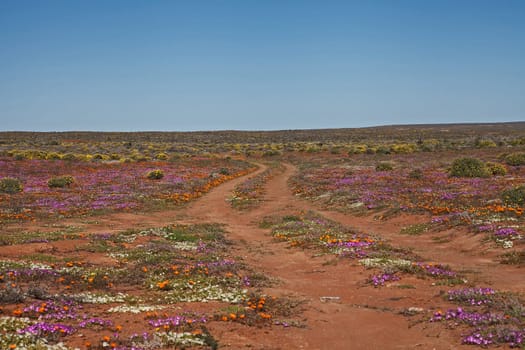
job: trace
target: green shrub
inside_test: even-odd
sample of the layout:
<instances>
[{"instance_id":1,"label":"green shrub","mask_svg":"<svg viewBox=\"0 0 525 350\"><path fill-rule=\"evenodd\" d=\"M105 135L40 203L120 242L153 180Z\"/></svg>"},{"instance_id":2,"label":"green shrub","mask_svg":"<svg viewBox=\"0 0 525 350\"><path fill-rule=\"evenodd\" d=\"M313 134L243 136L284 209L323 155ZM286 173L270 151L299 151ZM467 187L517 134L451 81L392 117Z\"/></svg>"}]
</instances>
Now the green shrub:
<instances>
[{"instance_id":1,"label":"green shrub","mask_svg":"<svg viewBox=\"0 0 525 350\"><path fill-rule=\"evenodd\" d=\"M321 151L322 149L319 147L315 145L309 145L306 149L305 151L308 153L316 153Z\"/></svg>"},{"instance_id":2,"label":"green shrub","mask_svg":"<svg viewBox=\"0 0 525 350\"><path fill-rule=\"evenodd\" d=\"M270 149L263 152L262 156L267 157L277 156L281 155L281 152L277 150Z\"/></svg>"},{"instance_id":3,"label":"green shrub","mask_svg":"<svg viewBox=\"0 0 525 350\"><path fill-rule=\"evenodd\" d=\"M382 145L377 147L376 152L378 154L390 154L391 152L391 151L390 147Z\"/></svg>"},{"instance_id":4,"label":"green shrub","mask_svg":"<svg viewBox=\"0 0 525 350\"><path fill-rule=\"evenodd\" d=\"M5 177L0 180L0 193L5 193L12 194L23 191L23 186L20 180L13 178L9 177Z\"/></svg>"},{"instance_id":5,"label":"green shrub","mask_svg":"<svg viewBox=\"0 0 525 350\"><path fill-rule=\"evenodd\" d=\"M393 166L391 163L385 162L381 162L377 164L375 170L378 171L389 171L393 170Z\"/></svg>"},{"instance_id":6,"label":"green shrub","mask_svg":"<svg viewBox=\"0 0 525 350\"><path fill-rule=\"evenodd\" d=\"M158 160L168 160L169 157L168 156L166 153L159 153L154 157Z\"/></svg>"},{"instance_id":7,"label":"green shrub","mask_svg":"<svg viewBox=\"0 0 525 350\"><path fill-rule=\"evenodd\" d=\"M164 177L164 173L163 171L159 169L155 169L147 173L147 178L153 180L159 180L163 178Z\"/></svg>"},{"instance_id":8,"label":"green shrub","mask_svg":"<svg viewBox=\"0 0 525 350\"><path fill-rule=\"evenodd\" d=\"M48 160L60 160L62 158L61 155L55 152L52 152L47 154L45 159Z\"/></svg>"},{"instance_id":9,"label":"green shrub","mask_svg":"<svg viewBox=\"0 0 525 350\"><path fill-rule=\"evenodd\" d=\"M69 161L73 161L78 160L78 157L74 154L70 153L66 153L62 158L64 160Z\"/></svg>"},{"instance_id":10,"label":"green shrub","mask_svg":"<svg viewBox=\"0 0 525 350\"><path fill-rule=\"evenodd\" d=\"M391 145L391 151L395 153L414 153L417 148L418 147L414 144L395 144Z\"/></svg>"},{"instance_id":11,"label":"green shrub","mask_svg":"<svg viewBox=\"0 0 525 350\"><path fill-rule=\"evenodd\" d=\"M98 161L105 160L108 158L108 157L102 154L98 153L96 154L94 154L92 160Z\"/></svg>"},{"instance_id":12,"label":"green shrub","mask_svg":"<svg viewBox=\"0 0 525 350\"><path fill-rule=\"evenodd\" d=\"M488 139L482 140L484 139L478 139L480 140L476 140L475 145L479 148L490 148L495 147L498 145L492 140Z\"/></svg>"},{"instance_id":13,"label":"green shrub","mask_svg":"<svg viewBox=\"0 0 525 350\"><path fill-rule=\"evenodd\" d=\"M525 165L525 153L521 152L522 153L514 153L510 154L505 157L505 162L509 165L514 166L518 166Z\"/></svg>"},{"instance_id":14,"label":"green shrub","mask_svg":"<svg viewBox=\"0 0 525 350\"><path fill-rule=\"evenodd\" d=\"M423 177L423 173L421 169L413 169L408 175L409 178L412 179L422 179Z\"/></svg>"},{"instance_id":15,"label":"green shrub","mask_svg":"<svg viewBox=\"0 0 525 350\"><path fill-rule=\"evenodd\" d=\"M504 204L511 205L518 205L522 206L525 202L525 186L521 186L515 187L511 189L504 190L501 194L501 198Z\"/></svg>"},{"instance_id":16,"label":"green shrub","mask_svg":"<svg viewBox=\"0 0 525 350\"><path fill-rule=\"evenodd\" d=\"M361 154L366 153L368 147L366 146L368 145L364 145L360 144L362 145L351 145L349 151L348 150L348 155L357 154Z\"/></svg>"},{"instance_id":17,"label":"green shrub","mask_svg":"<svg viewBox=\"0 0 525 350\"><path fill-rule=\"evenodd\" d=\"M488 171L491 175L496 176L503 176L507 174L507 170L505 166L503 164L491 162L487 162L486 165Z\"/></svg>"},{"instance_id":18,"label":"green shrub","mask_svg":"<svg viewBox=\"0 0 525 350\"><path fill-rule=\"evenodd\" d=\"M490 175L487 167L484 162L478 159L474 158L462 158L454 160L454 161L450 170L448 174L452 177L487 177Z\"/></svg>"},{"instance_id":19,"label":"green shrub","mask_svg":"<svg viewBox=\"0 0 525 350\"><path fill-rule=\"evenodd\" d=\"M135 154L131 156L131 159L137 162L145 162L150 160L150 158L144 155L139 154Z\"/></svg>"},{"instance_id":20,"label":"green shrub","mask_svg":"<svg viewBox=\"0 0 525 350\"><path fill-rule=\"evenodd\" d=\"M57 176L52 178L48 180L48 187L53 188L62 188L67 187L74 183L74 179L73 177L69 175L64 175L66 176Z\"/></svg>"},{"instance_id":21,"label":"green shrub","mask_svg":"<svg viewBox=\"0 0 525 350\"><path fill-rule=\"evenodd\" d=\"M13 155L14 159L17 160L23 160L28 159L26 154L24 153L17 153Z\"/></svg>"}]
</instances>

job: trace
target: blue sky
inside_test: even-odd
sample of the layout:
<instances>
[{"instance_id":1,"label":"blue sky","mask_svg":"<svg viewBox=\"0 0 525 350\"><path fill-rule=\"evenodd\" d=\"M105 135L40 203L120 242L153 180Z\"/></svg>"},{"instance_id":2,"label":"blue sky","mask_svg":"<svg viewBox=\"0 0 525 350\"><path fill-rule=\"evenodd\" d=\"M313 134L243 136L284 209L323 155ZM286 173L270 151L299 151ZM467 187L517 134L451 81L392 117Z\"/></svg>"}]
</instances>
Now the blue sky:
<instances>
[{"instance_id":1,"label":"blue sky","mask_svg":"<svg viewBox=\"0 0 525 350\"><path fill-rule=\"evenodd\" d=\"M62 131L67 130L126 131L155 130L255 130L354 127L388 124L506 121L525 120L525 0L371 0L367 1L303 0L191 0L184 1L119 0L0 0L0 130Z\"/></svg>"}]
</instances>

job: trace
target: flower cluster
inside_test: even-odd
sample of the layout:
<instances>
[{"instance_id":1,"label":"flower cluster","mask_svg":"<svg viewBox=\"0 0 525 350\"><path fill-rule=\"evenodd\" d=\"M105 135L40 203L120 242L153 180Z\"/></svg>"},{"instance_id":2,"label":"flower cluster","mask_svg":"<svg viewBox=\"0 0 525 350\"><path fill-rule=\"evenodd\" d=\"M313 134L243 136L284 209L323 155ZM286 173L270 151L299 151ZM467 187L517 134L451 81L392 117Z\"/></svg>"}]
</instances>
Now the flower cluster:
<instances>
[{"instance_id":1,"label":"flower cluster","mask_svg":"<svg viewBox=\"0 0 525 350\"><path fill-rule=\"evenodd\" d=\"M374 275L370 278L370 282L375 286L373 287L383 286L386 282L391 281L396 281L400 279L396 274L392 273L380 273L382 274Z\"/></svg>"},{"instance_id":2,"label":"flower cluster","mask_svg":"<svg viewBox=\"0 0 525 350\"><path fill-rule=\"evenodd\" d=\"M525 308L521 301L514 295L510 293L504 293L498 292L490 288L464 288L466 289L452 290L447 293L446 300L463 305L454 309L450 309L445 312L439 310L434 313L429 321L434 322L446 322L451 327L462 325L467 326L471 328L469 332L463 339L463 344L486 346L492 344L507 344L511 347L523 347L525 344L525 339L524 316L523 311Z\"/></svg>"},{"instance_id":3,"label":"flower cluster","mask_svg":"<svg viewBox=\"0 0 525 350\"><path fill-rule=\"evenodd\" d=\"M453 290L448 291L448 300L457 302L458 303L463 303L477 306L490 303L493 301L493 296L495 295L495 291L491 288L467 288L463 289Z\"/></svg>"},{"instance_id":4,"label":"flower cluster","mask_svg":"<svg viewBox=\"0 0 525 350\"><path fill-rule=\"evenodd\" d=\"M137 163L93 162L49 160L3 160L0 169L0 178L18 175L24 186L24 191L15 195L4 195L0 204L0 220L22 219L31 219L35 217L57 215L75 216L89 214L99 211L120 211L155 206L160 201L166 204L186 202L198 197L227 180L246 174L254 170L248 163L217 158L215 159L197 159L187 160L181 159L175 162L141 162ZM77 180L70 187L48 187L48 180L57 173L70 174ZM158 167L162 168L165 175L160 181L149 181L144 178L144 174ZM10 208L24 208L14 214Z\"/></svg>"}]
</instances>

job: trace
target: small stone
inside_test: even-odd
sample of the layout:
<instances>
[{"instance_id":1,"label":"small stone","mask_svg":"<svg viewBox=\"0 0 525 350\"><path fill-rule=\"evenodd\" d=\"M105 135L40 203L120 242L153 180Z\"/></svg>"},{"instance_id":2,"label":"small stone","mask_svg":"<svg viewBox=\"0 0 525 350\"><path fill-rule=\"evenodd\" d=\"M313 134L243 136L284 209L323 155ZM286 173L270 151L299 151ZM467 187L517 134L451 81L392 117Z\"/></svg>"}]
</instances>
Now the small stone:
<instances>
[{"instance_id":1,"label":"small stone","mask_svg":"<svg viewBox=\"0 0 525 350\"><path fill-rule=\"evenodd\" d=\"M323 302L336 302L336 303L340 302L340 300L341 298L337 296L322 296L321 298L320 296L320 301Z\"/></svg>"},{"instance_id":2,"label":"small stone","mask_svg":"<svg viewBox=\"0 0 525 350\"><path fill-rule=\"evenodd\" d=\"M419 307L409 307L407 311L410 313L420 313L424 311L424 309Z\"/></svg>"}]
</instances>

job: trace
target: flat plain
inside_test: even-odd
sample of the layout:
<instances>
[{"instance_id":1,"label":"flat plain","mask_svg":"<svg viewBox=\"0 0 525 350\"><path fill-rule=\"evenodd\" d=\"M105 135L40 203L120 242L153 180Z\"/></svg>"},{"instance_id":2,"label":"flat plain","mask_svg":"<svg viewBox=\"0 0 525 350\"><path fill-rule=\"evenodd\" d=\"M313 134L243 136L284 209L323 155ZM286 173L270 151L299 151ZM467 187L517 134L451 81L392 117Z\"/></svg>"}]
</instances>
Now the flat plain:
<instances>
[{"instance_id":1,"label":"flat plain","mask_svg":"<svg viewBox=\"0 0 525 350\"><path fill-rule=\"evenodd\" d=\"M9 349L401 349L525 348L525 237L523 206L525 202L525 123L395 126L377 128L264 132L124 133L0 133L0 349Z\"/></svg>"}]
</instances>

